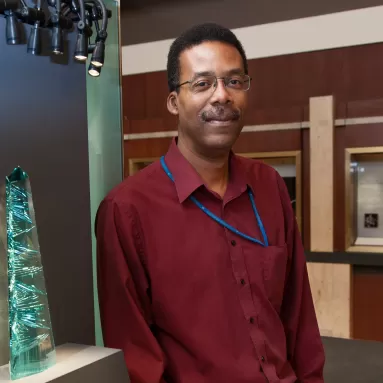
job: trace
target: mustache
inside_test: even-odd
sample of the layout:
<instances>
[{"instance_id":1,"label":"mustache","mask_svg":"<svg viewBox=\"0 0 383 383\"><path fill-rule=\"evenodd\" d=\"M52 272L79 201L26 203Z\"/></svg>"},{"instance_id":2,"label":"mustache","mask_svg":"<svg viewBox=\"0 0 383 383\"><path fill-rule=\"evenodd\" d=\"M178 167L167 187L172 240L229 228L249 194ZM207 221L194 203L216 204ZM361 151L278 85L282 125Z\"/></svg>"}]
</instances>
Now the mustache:
<instances>
[{"instance_id":1,"label":"mustache","mask_svg":"<svg viewBox=\"0 0 383 383\"><path fill-rule=\"evenodd\" d=\"M215 109L206 111L202 111L200 114L200 119L201 117L202 121L206 122L214 120L221 121L236 120L240 119L241 115L241 114L240 110L231 108L223 107L216 107Z\"/></svg>"}]
</instances>

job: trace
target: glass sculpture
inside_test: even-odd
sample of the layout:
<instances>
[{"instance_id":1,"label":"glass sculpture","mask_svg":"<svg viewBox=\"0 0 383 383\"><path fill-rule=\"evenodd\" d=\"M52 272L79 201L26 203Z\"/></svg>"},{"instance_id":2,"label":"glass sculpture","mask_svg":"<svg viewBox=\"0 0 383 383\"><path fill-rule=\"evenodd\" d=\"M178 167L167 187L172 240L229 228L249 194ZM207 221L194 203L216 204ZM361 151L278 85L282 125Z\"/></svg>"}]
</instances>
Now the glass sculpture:
<instances>
[{"instance_id":1,"label":"glass sculpture","mask_svg":"<svg viewBox=\"0 0 383 383\"><path fill-rule=\"evenodd\" d=\"M5 177L4 180L0 180L0 366L6 365L9 360L9 347L8 314L8 287L7 264L7 243L6 224L5 201Z\"/></svg>"},{"instance_id":2,"label":"glass sculpture","mask_svg":"<svg viewBox=\"0 0 383 383\"><path fill-rule=\"evenodd\" d=\"M10 344L10 362L9 366L11 380L17 379L44 371L55 364L56 356L43 270L41 259L33 202L29 179L28 175L18 166L6 179L6 212L7 234L8 276L8 293Z\"/></svg>"}]
</instances>

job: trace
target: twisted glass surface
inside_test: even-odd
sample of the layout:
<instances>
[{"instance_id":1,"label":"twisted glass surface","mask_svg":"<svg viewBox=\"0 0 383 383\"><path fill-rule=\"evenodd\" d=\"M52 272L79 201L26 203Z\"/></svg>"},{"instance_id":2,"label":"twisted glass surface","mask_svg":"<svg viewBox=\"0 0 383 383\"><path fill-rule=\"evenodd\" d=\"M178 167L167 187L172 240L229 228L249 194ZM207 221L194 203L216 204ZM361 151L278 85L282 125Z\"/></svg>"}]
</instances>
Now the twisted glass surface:
<instances>
[{"instance_id":1,"label":"twisted glass surface","mask_svg":"<svg viewBox=\"0 0 383 383\"><path fill-rule=\"evenodd\" d=\"M12 380L31 375L45 370L55 364L55 351L43 269L40 252L31 189L28 175L18 166L6 179L6 211L7 233L9 315L10 345L10 374Z\"/></svg>"},{"instance_id":2,"label":"twisted glass surface","mask_svg":"<svg viewBox=\"0 0 383 383\"><path fill-rule=\"evenodd\" d=\"M9 342L8 319L8 287L7 264L7 245L6 224L5 201L5 182L0 181L0 366L7 364L9 360Z\"/></svg>"}]
</instances>

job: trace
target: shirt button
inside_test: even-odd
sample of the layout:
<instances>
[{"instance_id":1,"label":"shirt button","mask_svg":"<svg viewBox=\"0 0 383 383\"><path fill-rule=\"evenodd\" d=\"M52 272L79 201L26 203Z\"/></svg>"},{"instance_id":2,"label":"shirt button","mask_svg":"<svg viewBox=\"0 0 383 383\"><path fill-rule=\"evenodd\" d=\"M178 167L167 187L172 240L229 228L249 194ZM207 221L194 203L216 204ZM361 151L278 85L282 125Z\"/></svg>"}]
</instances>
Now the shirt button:
<instances>
[{"instance_id":1,"label":"shirt button","mask_svg":"<svg viewBox=\"0 0 383 383\"><path fill-rule=\"evenodd\" d=\"M254 324L254 319L252 316L249 321L250 321L251 324Z\"/></svg>"},{"instance_id":2,"label":"shirt button","mask_svg":"<svg viewBox=\"0 0 383 383\"><path fill-rule=\"evenodd\" d=\"M264 362L265 361L265 357L263 356L261 356L261 361Z\"/></svg>"},{"instance_id":3,"label":"shirt button","mask_svg":"<svg viewBox=\"0 0 383 383\"><path fill-rule=\"evenodd\" d=\"M232 240L231 243L232 246L236 246L236 241L234 240Z\"/></svg>"},{"instance_id":4,"label":"shirt button","mask_svg":"<svg viewBox=\"0 0 383 383\"><path fill-rule=\"evenodd\" d=\"M243 279L241 279L240 282L242 285L245 285L246 281Z\"/></svg>"}]
</instances>

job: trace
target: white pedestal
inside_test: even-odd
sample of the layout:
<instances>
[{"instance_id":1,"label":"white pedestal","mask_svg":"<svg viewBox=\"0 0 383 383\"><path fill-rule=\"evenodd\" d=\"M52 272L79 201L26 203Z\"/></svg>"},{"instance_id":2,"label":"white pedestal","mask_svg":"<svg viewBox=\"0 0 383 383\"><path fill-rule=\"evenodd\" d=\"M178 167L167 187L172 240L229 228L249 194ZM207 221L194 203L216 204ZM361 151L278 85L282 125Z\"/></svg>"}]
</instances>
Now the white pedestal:
<instances>
[{"instance_id":1,"label":"white pedestal","mask_svg":"<svg viewBox=\"0 0 383 383\"><path fill-rule=\"evenodd\" d=\"M8 365L0 367L0 383L8 383L12 382L25 383L44 383L48 382L63 383L83 383L87 382L96 383L128 383L130 382L122 351L120 350L92 346L88 346L73 344L66 344L56 348L56 364L44 372L27 377L12 381L10 379Z\"/></svg>"}]
</instances>

